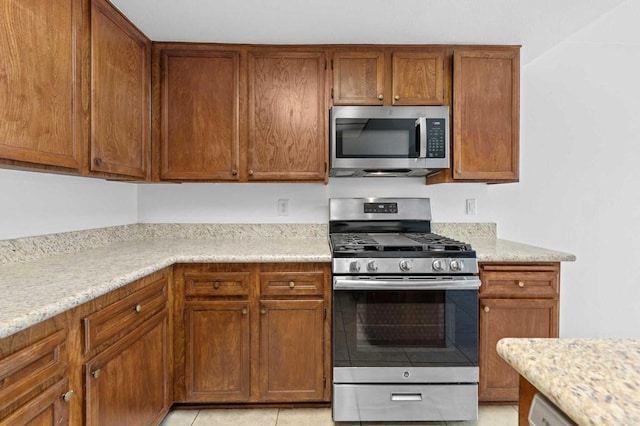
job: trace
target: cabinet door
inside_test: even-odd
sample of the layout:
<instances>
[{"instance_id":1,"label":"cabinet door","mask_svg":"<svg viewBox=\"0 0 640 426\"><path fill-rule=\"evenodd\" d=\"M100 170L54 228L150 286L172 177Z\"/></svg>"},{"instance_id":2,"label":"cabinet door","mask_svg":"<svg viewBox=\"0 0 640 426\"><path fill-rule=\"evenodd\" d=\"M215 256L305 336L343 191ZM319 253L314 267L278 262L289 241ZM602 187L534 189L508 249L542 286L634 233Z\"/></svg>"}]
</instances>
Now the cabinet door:
<instances>
[{"instance_id":1,"label":"cabinet door","mask_svg":"<svg viewBox=\"0 0 640 426\"><path fill-rule=\"evenodd\" d=\"M167 311L164 310L153 317L141 327L95 357L85 365L85 404L87 425L148 425L157 424L168 411L171 399L168 390L168 372Z\"/></svg>"},{"instance_id":2,"label":"cabinet door","mask_svg":"<svg viewBox=\"0 0 640 426\"><path fill-rule=\"evenodd\" d=\"M261 401L274 402L322 401L326 382L326 375L324 369L324 305L322 300L262 300L260 304L260 326L259 391Z\"/></svg>"},{"instance_id":3,"label":"cabinet door","mask_svg":"<svg viewBox=\"0 0 640 426\"><path fill-rule=\"evenodd\" d=\"M380 50L370 50L372 51L344 52L336 52L333 57L333 105L383 105L384 101L384 53Z\"/></svg>"},{"instance_id":4,"label":"cabinet door","mask_svg":"<svg viewBox=\"0 0 640 426\"><path fill-rule=\"evenodd\" d=\"M83 65L82 44L82 16L83 0L59 0L37 1L7 0L2 2L3 17L0 21L0 46L1 64L0 92L2 96L0 107L0 158L10 160L62 167L79 171L82 162L84 125L81 94Z\"/></svg>"},{"instance_id":5,"label":"cabinet door","mask_svg":"<svg viewBox=\"0 0 640 426\"><path fill-rule=\"evenodd\" d=\"M248 402L250 394L250 338L249 301L187 301L184 308L185 312L185 377L186 397L189 402Z\"/></svg>"},{"instance_id":6,"label":"cabinet door","mask_svg":"<svg viewBox=\"0 0 640 426\"><path fill-rule=\"evenodd\" d=\"M415 52L392 52L392 85L393 105L442 105L444 101L444 52L417 51Z\"/></svg>"},{"instance_id":7,"label":"cabinet door","mask_svg":"<svg viewBox=\"0 0 640 426\"><path fill-rule=\"evenodd\" d=\"M92 0L91 9L91 170L144 179L147 175L150 155L150 57L151 42L105 0Z\"/></svg>"},{"instance_id":8,"label":"cabinet door","mask_svg":"<svg viewBox=\"0 0 640 426\"><path fill-rule=\"evenodd\" d=\"M325 181L328 153L325 81L326 54L322 51L285 51L255 51L249 53L249 117L248 170L249 180L286 180Z\"/></svg>"},{"instance_id":9,"label":"cabinet door","mask_svg":"<svg viewBox=\"0 0 640 426\"><path fill-rule=\"evenodd\" d=\"M518 181L519 175L519 49L500 50L463 49L454 51L453 114L453 179L488 181Z\"/></svg>"},{"instance_id":10,"label":"cabinet door","mask_svg":"<svg viewBox=\"0 0 640 426\"><path fill-rule=\"evenodd\" d=\"M239 156L239 113L240 109L239 68L239 51L199 50L167 50L161 51L161 127L160 178L170 180L200 180L233 181L238 180Z\"/></svg>"},{"instance_id":11,"label":"cabinet door","mask_svg":"<svg viewBox=\"0 0 640 426\"><path fill-rule=\"evenodd\" d=\"M69 404L67 399L72 393L68 393L68 380L64 378L48 388L33 399L13 412L12 414L0 421L0 426L13 426L17 425L28 426L63 426L69 424Z\"/></svg>"},{"instance_id":12,"label":"cabinet door","mask_svg":"<svg viewBox=\"0 0 640 426\"><path fill-rule=\"evenodd\" d=\"M479 400L487 401L514 402L518 400L518 394L519 374L498 355L495 348L498 340L506 337L523 338L543 338L558 337L558 301L553 299L481 299L480 324L480 367Z\"/></svg>"}]
</instances>

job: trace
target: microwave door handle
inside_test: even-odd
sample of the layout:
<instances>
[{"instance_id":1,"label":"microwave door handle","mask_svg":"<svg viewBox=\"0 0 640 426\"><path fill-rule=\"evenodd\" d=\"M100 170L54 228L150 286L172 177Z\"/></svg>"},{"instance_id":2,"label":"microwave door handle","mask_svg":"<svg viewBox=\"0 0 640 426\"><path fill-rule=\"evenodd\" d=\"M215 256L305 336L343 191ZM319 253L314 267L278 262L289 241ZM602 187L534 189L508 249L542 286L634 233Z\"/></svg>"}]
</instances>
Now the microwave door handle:
<instances>
[{"instance_id":1,"label":"microwave door handle","mask_svg":"<svg viewBox=\"0 0 640 426\"><path fill-rule=\"evenodd\" d=\"M426 117L420 117L416 120L417 128L417 132L419 136L419 153L418 158L426 158L427 154L427 132Z\"/></svg>"}]
</instances>

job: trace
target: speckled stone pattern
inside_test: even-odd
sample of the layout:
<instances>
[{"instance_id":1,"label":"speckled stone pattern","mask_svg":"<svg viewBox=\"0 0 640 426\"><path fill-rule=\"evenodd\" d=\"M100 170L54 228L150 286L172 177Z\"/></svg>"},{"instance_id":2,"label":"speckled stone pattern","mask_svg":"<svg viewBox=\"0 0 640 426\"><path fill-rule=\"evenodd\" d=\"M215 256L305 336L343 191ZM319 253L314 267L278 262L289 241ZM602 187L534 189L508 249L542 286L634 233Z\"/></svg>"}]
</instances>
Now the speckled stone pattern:
<instances>
[{"instance_id":1,"label":"speckled stone pattern","mask_svg":"<svg viewBox=\"0 0 640 426\"><path fill-rule=\"evenodd\" d=\"M613 426L640 425L640 339L525 339L507 338L499 341L497 347L498 354L579 425L609 425Z\"/></svg>"},{"instance_id":2,"label":"speckled stone pattern","mask_svg":"<svg viewBox=\"0 0 640 426\"><path fill-rule=\"evenodd\" d=\"M479 261L484 262L557 262L576 261L575 255L520 243L507 240L492 238L477 238L471 237L465 240L476 252Z\"/></svg>"},{"instance_id":3,"label":"speckled stone pattern","mask_svg":"<svg viewBox=\"0 0 640 426\"><path fill-rule=\"evenodd\" d=\"M79 231L0 241L0 265L9 263L29 261L56 254L76 252L82 250L105 246L119 242L143 239L165 239L169 238L196 239L218 239L287 238L295 239L306 238L327 238L328 231L326 224L134 224L128 225Z\"/></svg>"},{"instance_id":4,"label":"speckled stone pattern","mask_svg":"<svg viewBox=\"0 0 640 426\"><path fill-rule=\"evenodd\" d=\"M490 238L495 239L497 235L497 227L495 223L432 223L431 226L432 232L458 240L465 242L471 238Z\"/></svg>"},{"instance_id":5,"label":"speckled stone pattern","mask_svg":"<svg viewBox=\"0 0 640 426\"><path fill-rule=\"evenodd\" d=\"M139 224L15 240L0 241L0 322L0 339L99 296L174 263L203 262L331 262L326 224ZM480 261L563 261L576 259L572 255L488 237L495 231L495 225L454 224L447 229L468 235L462 239L472 244Z\"/></svg>"},{"instance_id":6,"label":"speckled stone pattern","mask_svg":"<svg viewBox=\"0 0 640 426\"><path fill-rule=\"evenodd\" d=\"M57 254L74 252L90 248L100 247L122 241L133 240L139 238L139 228L137 224L61 233L8 240L0 240L0 265L9 263L29 261Z\"/></svg>"},{"instance_id":7,"label":"speckled stone pattern","mask_svg":"<svg viewBox=\"0 0 640 426\"><path fill-rule=\"evenodd\" d=\"M7 264L0 267L0 339L134 281L175 263L300 262L331 262L331 255L326 238L284 238L272 239L262 238L246 239L175 239L126 241L79 252L55 255L28 262Z\"/></svg>"}]
</instances>

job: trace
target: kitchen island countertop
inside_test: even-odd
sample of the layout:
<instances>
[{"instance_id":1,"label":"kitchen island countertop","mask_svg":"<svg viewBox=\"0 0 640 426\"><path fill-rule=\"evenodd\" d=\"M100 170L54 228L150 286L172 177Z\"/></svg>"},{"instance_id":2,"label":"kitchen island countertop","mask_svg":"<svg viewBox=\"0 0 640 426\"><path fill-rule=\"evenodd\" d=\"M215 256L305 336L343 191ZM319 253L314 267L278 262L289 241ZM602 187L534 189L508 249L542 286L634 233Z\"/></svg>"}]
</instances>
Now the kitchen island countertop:
<instances>
[{"instance_id":1,"label":"kitchen island countertop","mask_svg":"<svg viewBox=\"0 0 640 426\"><path fill-rule=\"evenodd\" d=\"M571 418L580 425L640 425L640 339L581 339L577 338L543 339L506 338L499 341L497 345L498 354L551 401Z\"/></svg>"}]
</instances>

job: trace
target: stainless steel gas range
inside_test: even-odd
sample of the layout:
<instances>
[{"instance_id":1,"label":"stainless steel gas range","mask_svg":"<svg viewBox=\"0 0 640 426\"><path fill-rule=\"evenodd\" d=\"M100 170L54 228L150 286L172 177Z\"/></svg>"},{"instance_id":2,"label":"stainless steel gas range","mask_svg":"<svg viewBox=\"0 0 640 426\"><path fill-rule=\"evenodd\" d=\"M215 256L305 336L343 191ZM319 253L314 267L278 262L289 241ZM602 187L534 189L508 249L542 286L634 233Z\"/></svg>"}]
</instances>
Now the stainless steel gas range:
<instances>
[{"instance_id":1,"label":"stainless steel gas range","mask_svg":"<svg viewBox=\"0 0 640 426\"><path fill-rule=\"evenodd\" d=\"M431 233L430 199L425 198L342 198L330 200L330 241L332 253L333 299L333 415L334 421L452 421L477 419L478 359L478 290L480 286L476 254L470 245Z\"/></svg>"}]
</instances>

